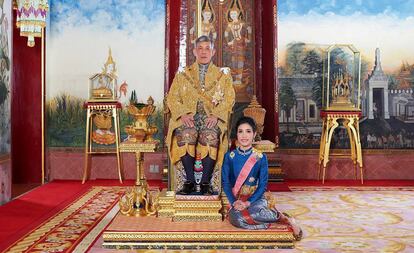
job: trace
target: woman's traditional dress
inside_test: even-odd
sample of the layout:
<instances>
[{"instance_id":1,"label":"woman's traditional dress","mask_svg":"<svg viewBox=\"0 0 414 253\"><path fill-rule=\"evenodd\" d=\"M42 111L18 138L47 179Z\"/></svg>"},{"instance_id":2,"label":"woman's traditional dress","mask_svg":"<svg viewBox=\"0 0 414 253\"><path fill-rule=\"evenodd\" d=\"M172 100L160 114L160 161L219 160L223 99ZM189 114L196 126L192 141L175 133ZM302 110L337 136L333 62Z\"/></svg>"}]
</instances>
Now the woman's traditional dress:
<instances>
[{"instance_id":1,"label":"woman's traditional dress","mask_svg":"<svg viewBox=\"0 0 414 253\"><path fill-rule=\"evenodd\" d=\"M277 222L280 217L279 212L273 208L268 208L268 201L263 197L266 190L268 179L268 163L266 155L252 148L248 150L244 151L239 148L235 150L225 153L222 169L222 183L224 191L231 205L231 207L228 213L230 223L237 227L248 229L267 229L271 223ZM248 201L251 203L249 207L241 211L237 211L232 204L237 200Z\"/></svg>"}]
</instances>

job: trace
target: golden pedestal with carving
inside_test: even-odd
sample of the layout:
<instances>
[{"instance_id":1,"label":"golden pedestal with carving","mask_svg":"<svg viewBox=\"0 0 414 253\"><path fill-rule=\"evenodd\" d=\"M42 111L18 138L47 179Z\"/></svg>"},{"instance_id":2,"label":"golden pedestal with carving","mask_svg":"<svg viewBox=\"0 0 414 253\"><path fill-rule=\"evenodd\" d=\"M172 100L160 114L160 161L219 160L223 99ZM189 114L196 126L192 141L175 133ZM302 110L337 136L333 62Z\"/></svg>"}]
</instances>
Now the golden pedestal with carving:
<instances>
[{"instance_id":1,"label":"golden pedestal with carving","mask_svg":"<svg viewBox=\"0 0 414 253\"><path fill-rule=\"evenodd\" d=\"M173 222L188 221L194 222L199 221L222 221L223 216L221 212L222 208L222 202L220 196L216 195L209 196L195 195L176 195L174 191L169 191L163 190L159 196L158 205L158 217L167 217L171 218Z\"/></svg>"},{"instance_id":2,"label":"golden pedestal with carving","mask_svg":"<svg viewBox=\"0 0 414 253\"><path fill-rule=\"evenodd\" d=\"M105 230L103 234L103 247L111 249L120 249L175 250L198 250L202 249L217 250L242 249L248 250L290 248L294 248L294 238L291 229L285 224L276 224L269 229L265 230L247 230L234 227L227 221L171 222L171 218L149 216L145 217L131 217L118 214L111 223Z\"/></svg>"},{"instance_id":3,"label":"golden pedestal with carving","mask_svg":"<svg viewBox=\"0 0 414 253\"><path fill-rule=\"evenodd\" d=\"M124 215L131 216L144 216L155 215L157 211L158 199L159 192L151 192L146 181L142 165L143 161L143 157L142 153L149 152L154 152L158 145L158 141L144 142L135 142L127 141L120 144L120 152L131 152L135 153L136 161L136 172L137 170L135 186L127 190L125 195L121 199L119 203L120 208L120 212Z\"/></svg>"},{"instance_id":4,"label":"golden pedestal with carving","mask_svg":"<svg viewBox=\"0 0 414 253\"><path fill-rule=\"evenodd\" d=\"M172 218L173 221L222 221L222 215L220 212L222 208L222 204L220 199L218 195L208 196L199 196L195 195L191 196L184 196L176 195L174 206L174 214Z\"/></svg>"},{"instance_id":5,"label":"golden pedestal with carving","mask_svg":"<svg viewBox=\"0 0 414 253\"><path fill-rule=\"evenodd\" d=\"M355 173L355 177L357 180L357 163L360 168L360 174L361 184L363 184L363 169L362 154L359 130L359 118L361 115L361 111L326 111L321 111L321 117L323 120L323 124L321 140L320 145L319 158L318 179L320 179L322 168L322 183L324 183L326 171L326 167L329 161L329 156L330 146L333 134L335 129L342 123L346 129L350 140L351 154L351 158L353 162L354 166Z\"/></svg>"},{"instance_id":6,"label":"golden pedestal with carving","mask_svg":"<svg viewBox=\"0 0 414 253\"><path fill-rule=\"evenodd\" d=\"M158 204L158 217L165 217L172 218L174 215L175 211L174 207L175 197L175 192L173 191L167 191L166 189L162 189L164 190L160 193Z\"/></svg>"}]
</instances>

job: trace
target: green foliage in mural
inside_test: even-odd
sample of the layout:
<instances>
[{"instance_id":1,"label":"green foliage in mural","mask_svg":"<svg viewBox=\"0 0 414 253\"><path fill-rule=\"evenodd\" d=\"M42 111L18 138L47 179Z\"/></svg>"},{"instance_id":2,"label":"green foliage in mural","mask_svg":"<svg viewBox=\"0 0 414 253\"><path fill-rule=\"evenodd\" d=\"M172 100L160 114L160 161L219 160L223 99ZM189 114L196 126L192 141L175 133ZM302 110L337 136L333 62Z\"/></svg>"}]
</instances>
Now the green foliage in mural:
<instances>
[{"instance_id":1,"label":"green foliage in mural","mask_svg":"<svg viewBox=\"0 0 414 253\"><path fill-rule=\"evenodd\" d=\"M323 67L322 62L321 56L314 50L310 50L308 51L307 51L304 58L301 63L303 67L302 68L302 73L305 74L315 75L316 74L322 74Z\"/></svg>"},{"instance_id":2,"label":"green foliage in mural","mask_svg":"<svg viewBox=\"0 0 414 253\"><path fill-rule=\"evenodd\" d=\"M288 44L286 52L286 70L289 74L294 75L295 75L299 74L303 72L303 67L302 63L304 56L303 51L304 53L305 47L305 43L301 42L296 42Z\"/></svg>"},{"instance_id":3,"label":"green foliage in mural","mask_svg":"<svg viewBox=\"0 0 414 253\"><path fill-rule=\"evenodd\" d=\"M47 130L47 143L49 147L85 147L86 116L86 111L83 106L85 101L86 100L65 94L62 94L48 101L46 108ZM163 127L163 119L164 115L162 106L157 106L155 113L149 118L150 124L156 126L158 131L153 138L160 140L162 147L164 138ZM124 109L120 111L120 121L121 141L126 139L127 135L124 131L125 126L133 123L133 117L127 113L128 112Z\"/></svg>"},{"instance_id":4,"label":"green foliage in mural","mask_svg":"<svg viewBox=\"0 0 414 253\"><path fill-rule=\"evenodd\" d=\"M291 83L289 79L286 79L281 85L280 91L280 95L279 99L280 103L280 108L286 112L287 122L288 123L291 116L290 113L291 110L294 106L296 102L296 97L292 88L292 87ZM287 129L288 133L289 131L289 126Z\"/></svg>"},{"instance_id":5,"label":"green foliage in mural","mask_svg":"<svg viewBox=\"0 0 414 253\"><path fill-rule=\"evenodd\" d=\"M47 144L51 147L77 147L84 146L85 140L85 133L86 111L83 107L84 101L83 99L77 98L67 94L62 94L50 100L47 104L46 108Z\"/></svg>"}]
</instances>

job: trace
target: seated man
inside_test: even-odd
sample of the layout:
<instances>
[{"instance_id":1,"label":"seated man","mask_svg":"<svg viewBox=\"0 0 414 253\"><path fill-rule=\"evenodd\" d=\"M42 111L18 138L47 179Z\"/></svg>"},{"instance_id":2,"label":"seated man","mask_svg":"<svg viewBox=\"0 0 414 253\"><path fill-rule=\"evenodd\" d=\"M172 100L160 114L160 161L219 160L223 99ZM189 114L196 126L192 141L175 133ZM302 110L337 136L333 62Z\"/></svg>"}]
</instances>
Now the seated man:
<instances>
[{"instance_id":1,"label":"seated man","mask_svg":"<svg viewBox=\"0 0 414 253\"><path fill-rule=\"evenodd\" d=\"M203 171L200 186L202 195L211 195L212 191L210 183L215 165L220 165L227 148L227 127L230 113L234 104L235 95L232 83L232 78L228 68L219 68L210 62L215 52L212 41L206 36L201 36L196 40L193 52L196 59L195 63L176 74L167 97L166 103L171 113L171 117L166 141L171 162L174 166L181 159L186 175L186 180L179 194L192 194L196 189L196 182L194 172L194 167L196 154L201 159Z\"/></svg>"}]
</instances>

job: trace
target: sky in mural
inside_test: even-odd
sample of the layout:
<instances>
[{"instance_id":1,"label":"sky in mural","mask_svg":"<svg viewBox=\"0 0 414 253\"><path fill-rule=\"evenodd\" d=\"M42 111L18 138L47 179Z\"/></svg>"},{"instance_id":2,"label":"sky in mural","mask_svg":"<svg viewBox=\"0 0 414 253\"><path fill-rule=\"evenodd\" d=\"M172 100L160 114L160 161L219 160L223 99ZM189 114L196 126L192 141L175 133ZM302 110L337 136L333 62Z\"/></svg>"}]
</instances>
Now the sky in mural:
<instances>
[{"instance_id":1,"label":"sky in mural","mask_svg":"<svg viewBox=\"0 0 414 253\"><path fill-rule=\"evenodd\" d=\"M63 0L51 0L47 42L47 77L48 97L54 97L64 92L82 98L87 98L88 78L95 73L100 72L107 58L109 46L112 50L112 56L117 64L118 74L118 83L127 82L130 90L135 89L139 99L145 101L150 94L158 102L162 102L163 97L164 67L165 2L160 0L81 0L77 1Z\"/></svg>"},{"instance_id":2,"label":"sky in mural","mask_svg":"<svg viewBox=\"0 0 414 253\"><path fill-rule=\"evenodd\" d=\"M287 44L293 42L300 42L320 44L332 44L336 43L353 44L360 50L366 58L373 61L376 47L381 48L381 55L384 71L394 71L401 66L402 62L414 63L414 54L411 49L414 42L413 30L414 24L414 0L316 0L312 1L302 0L278 0L280 61L283 63L285 49Z\"/></svg>"}]
</instances>

